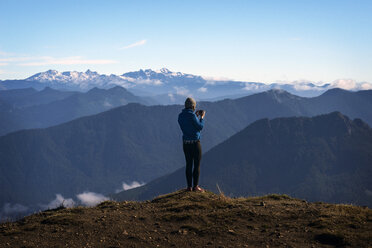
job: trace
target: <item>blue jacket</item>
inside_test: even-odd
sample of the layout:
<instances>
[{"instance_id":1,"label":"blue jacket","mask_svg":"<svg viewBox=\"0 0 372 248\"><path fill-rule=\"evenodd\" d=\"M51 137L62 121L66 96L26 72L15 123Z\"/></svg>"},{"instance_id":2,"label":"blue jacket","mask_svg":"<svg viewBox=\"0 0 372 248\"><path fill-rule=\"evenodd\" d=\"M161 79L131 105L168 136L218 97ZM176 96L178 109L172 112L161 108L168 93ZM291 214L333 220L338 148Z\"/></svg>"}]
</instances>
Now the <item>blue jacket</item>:
<instances>
[{"instance_id":1,"label":"blue jacket","mask_svg":"<svg viewBox=\"0 0 372 248\"><path fill-rule=\"evenodd\" d=\"M199 140L200 138L200 132L203 128L204 124L204 120L199 120L198 118L192 109L188 109L184 108L178 117L178 122L183 133L183 140Z\"/></svg>"}]
</instances>

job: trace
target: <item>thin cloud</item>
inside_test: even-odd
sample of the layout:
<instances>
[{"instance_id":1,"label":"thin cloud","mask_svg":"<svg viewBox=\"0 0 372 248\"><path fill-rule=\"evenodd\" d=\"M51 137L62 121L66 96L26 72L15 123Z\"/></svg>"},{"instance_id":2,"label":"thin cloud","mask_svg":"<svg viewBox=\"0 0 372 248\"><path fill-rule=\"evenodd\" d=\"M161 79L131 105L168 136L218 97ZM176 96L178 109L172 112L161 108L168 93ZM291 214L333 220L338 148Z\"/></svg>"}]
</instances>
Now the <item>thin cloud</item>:
<instances>
[{"instance_id":1,"label":"thin cloud","mask_svg":"<svg viewBox=\"0 0 372 248\"><path fill-rule=\"evenodd\" d=\"M24 66L33 66L54 65L88 65L107 64L113 64L118 62L113 60L97 59L84 59L83 57L79 56L61 58L57 58L46 56L44 57L39 57L29 60L34 60L29 62L19 64L17 65Z\"/></svg>"},{"instance_id":2,"label":"thin cloud","mask_svg":"<svg viewBox=\"0 0 372 248\"><path fill-rule=\"evenodd\" d=\"M6 58L0 58L0 62L17 62L28 61L32 60L39 59L39 57L10 57Z\"/></svg>"},{"instance_id":3,"label":"thin cloud","mask_svg":"<svg viewBox=\"0 0 372 248\"><path fill-rule=\"evenodd\" d=\"M139 41L126 46L120 48L120 50L130 49L131 48L144 45L145 43L146 45L147 40L141 40Z\"/></svg>"},{"instance_id":4,"label":"thin cloud","mask_svg":"<svg viewBox=\"0 0 372 248\"><path fill-rule=\"evenodd\" d=\"M187 88L183 87L174 86L173 88L175 89L177 95L187 96L191 96L189 90Z\"/></svg>"},{"instance_id":5,"label":"thin cloud","mask_svg":"<svg viewBox=\"0 0 372 248\"><path fill-rule=\"evenodd\" d=\"M10 56L14 54L6 52L0 50L0 56Z\"/></svg>"},{"instance_id":6,"label":"thin cloud","mask_svg":"<svg viewBox=\"0 0 372 248\"><path fill-rule=\"evenodd\" d=\"M207 88L206 87L202 87L200 88L196 91L204 93L207 92Z\"/></svg>"}]
</instances>

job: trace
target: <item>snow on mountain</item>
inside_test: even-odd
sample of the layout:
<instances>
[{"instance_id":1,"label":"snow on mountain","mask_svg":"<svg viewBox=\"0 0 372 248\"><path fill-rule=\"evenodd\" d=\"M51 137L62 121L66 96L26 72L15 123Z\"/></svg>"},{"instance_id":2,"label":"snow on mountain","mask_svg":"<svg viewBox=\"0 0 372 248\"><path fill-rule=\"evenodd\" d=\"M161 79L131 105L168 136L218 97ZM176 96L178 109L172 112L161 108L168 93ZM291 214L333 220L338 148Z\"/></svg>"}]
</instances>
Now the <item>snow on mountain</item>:
<instances>
[{"instance_id":1,"label":"snow on mountain","mask_svg":"<svg viewBox=\"0 0 372 248\"><path fill-rule=\"evenodd\" d=\"M49 70L44 72L38 73L26 79L26 81L52 82L67 83L74 83L76 84L89 81L93 82L97 82L97 81L101 82L106 81L120 80L122 79L118 76L114 75L113 74L109 76L105 75L97 74L99 73L89 70L85 71L87 72L83 72L71 71L61 72L54 70Z\"/></svg>"},{"instance_id":2,"label":"snow on mountain","mask_svg":"<svg viewBox=\"0 0 372 248\"><path fill-rule=\"evenodd\" d=\"M54 70L50 70L38 73L24 80L30 84L26 87L42 88L47 86L58 89L79 90L85 91L95 87L102 88L109 88L118 85L126 88L136 95L143 96L169 98L169 103L178 103L173 99L180 99L186 96L192 96L198 99L212 99L235 98L272 89L281 89L296 95L310 97L319 95L329 89L338 87L350 90L359 90L372 89L372 85L364 82L359 83L353 80L336 80L330 83L314 82L304 80L291 82L276 82L271 84L267 84L256 82L247 82L227 80L216 80L204 78L200 76L178 72L173 72L166 68L162 68L159 70L154 70L148 69L129 72L119 75L112 74L108 75L100 74L90 70L83 72L71 71L61 72Z\"/></svg>"},{"instance_id":3,"label":"snow on mountain","mask_svg":"<svg viewBox=\"0 0 372 248\"><path fill-rule=\"evenodd\" d=\"M168 80L177 79L189 79L205 81L202 77L190 74L186 74L181 72L173 72L166 68L163 68L159 70L150 70L152 69L141 70L133 72L129 72L122 74L122 78L136 80L152 79L156 79L160 80L160 79L168 81Z\"/></svg>"},{"instance_id":4,"label":"snow on mountain","mask_svg":"<svg viewBox=\"0 0 372 248\"><path fill-rule=\"evenodd\" d=\"M113 74L109 75L99 74L96 72L89 70L85 72L69 71L61 72L54 70L49 70L44 72L38 73L26 79L26 81L35 82L39 82L55 88L66 88L76 90L88 90L95 87L107 88L111 87L115 85L119 85L125 87L130 86L128 81L124 79L119 76Z\"/></svg>"}]
</instances>

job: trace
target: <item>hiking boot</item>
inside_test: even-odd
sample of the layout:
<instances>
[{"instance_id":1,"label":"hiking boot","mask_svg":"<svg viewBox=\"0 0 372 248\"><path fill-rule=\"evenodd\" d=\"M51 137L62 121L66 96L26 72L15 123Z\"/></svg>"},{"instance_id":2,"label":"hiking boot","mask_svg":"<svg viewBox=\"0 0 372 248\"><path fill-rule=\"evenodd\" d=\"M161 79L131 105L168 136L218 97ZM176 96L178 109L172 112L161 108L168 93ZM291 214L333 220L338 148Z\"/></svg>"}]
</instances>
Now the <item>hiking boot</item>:
<instances>
[{"instance_id":1,"label":"hiking boot","mask_svg":"<svg viewBox=\"0 0 372 248\"><path fill-rule=\"evenodd\" d=\"M205 190L198 186L194 186L193 189L193 191L200 192L204 192Z\"/></svg>"},{"instance_id":2,"label":"hiking boot","mask_svg":"<svg viewBox=\"0 0 372 248\"><path fill-rule=\"evenodd\" d=\"M187 192L191 191L190 192L193 190L192 187L187 187L186 190Z\"/></svg>"}]
</instances>

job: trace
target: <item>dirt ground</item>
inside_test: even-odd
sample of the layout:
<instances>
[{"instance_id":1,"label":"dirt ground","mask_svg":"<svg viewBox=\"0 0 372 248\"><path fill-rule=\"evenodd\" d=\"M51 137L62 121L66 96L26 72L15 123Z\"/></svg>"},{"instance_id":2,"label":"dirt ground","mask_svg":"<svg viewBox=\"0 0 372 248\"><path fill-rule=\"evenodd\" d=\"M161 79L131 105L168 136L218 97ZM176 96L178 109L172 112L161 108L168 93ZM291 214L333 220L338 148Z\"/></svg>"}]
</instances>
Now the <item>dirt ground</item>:
<instances>
[{"instance_id":1,"label":"dirt ground","mask_svg":"<svg viewBox=\"0 0 372 248\"><path fill-rule=\"evenodd\" d=\"M151 201L141 202L120 202L106 201L95 207L64 208L46 211L26 217L16 222L11 222L0 224L0 247L182 247L372 247L372 210L365 207L319 203L309 203L305 201L291 198L285 195L270 195L262 197L244 198L229 198L209 192L186 192L181 190L170 194L161 196Z\"/></svg>"}]
</instances>

